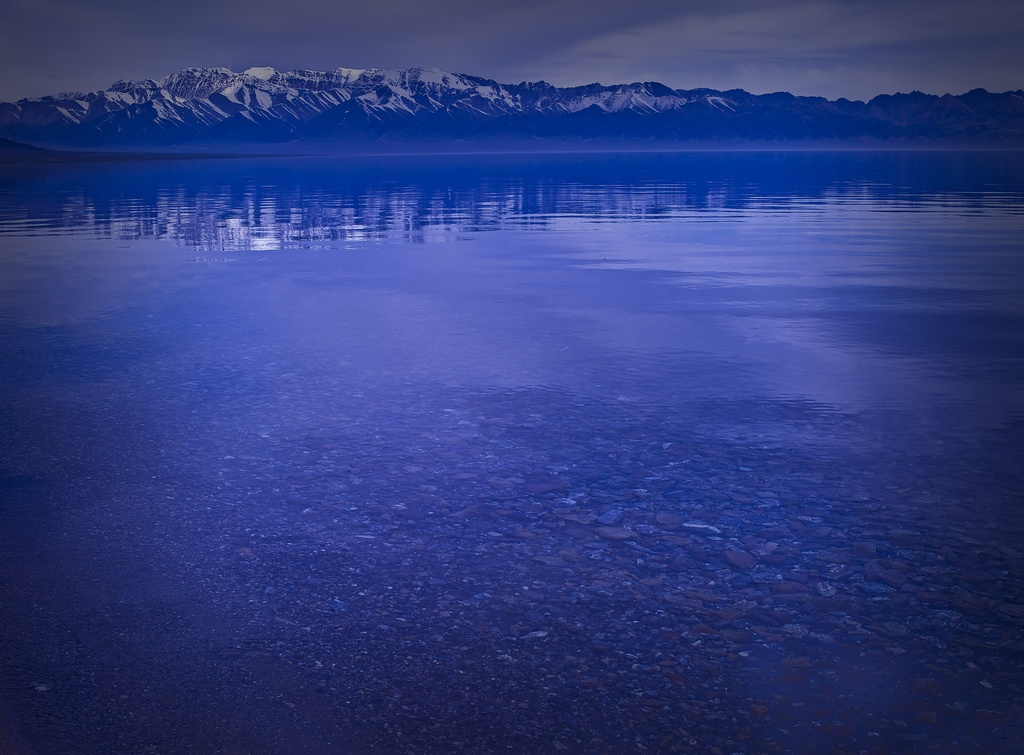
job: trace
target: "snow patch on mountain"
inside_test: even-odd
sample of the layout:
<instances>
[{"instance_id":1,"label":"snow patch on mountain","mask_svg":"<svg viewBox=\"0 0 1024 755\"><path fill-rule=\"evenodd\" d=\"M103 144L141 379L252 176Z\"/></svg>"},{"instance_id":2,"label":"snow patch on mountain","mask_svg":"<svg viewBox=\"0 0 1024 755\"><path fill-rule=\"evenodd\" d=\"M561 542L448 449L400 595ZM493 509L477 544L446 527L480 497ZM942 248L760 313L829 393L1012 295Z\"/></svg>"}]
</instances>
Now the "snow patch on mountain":
<instances>
[{"instance_id":1,"label":"snow patch on mountain","mask_svg":"<svg viewBox=\"0 0 1024 755\"><path fill-rule=\"evenodd\" d=\"M251 67L245 70L243 74L254 78L266 81L277 75L277 71L272 67L263 66L265 67Z\"/></svg>"}]
</instances>

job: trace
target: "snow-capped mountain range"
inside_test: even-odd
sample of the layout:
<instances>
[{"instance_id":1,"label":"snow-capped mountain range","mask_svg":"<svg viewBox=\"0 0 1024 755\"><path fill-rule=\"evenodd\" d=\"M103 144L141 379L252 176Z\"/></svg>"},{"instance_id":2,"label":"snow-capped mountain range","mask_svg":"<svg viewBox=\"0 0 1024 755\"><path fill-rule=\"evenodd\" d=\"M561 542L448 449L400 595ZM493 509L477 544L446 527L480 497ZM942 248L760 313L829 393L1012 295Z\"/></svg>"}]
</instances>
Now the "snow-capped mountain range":
<instances>
[{"instance_id":1,"label":"snow-capped mountain range","mask_svg":"<svg viewBox=\"0 0 1024 755\"><path fill-rule=\"evenodd\" d=\"M676 90L655 82L561 88L542 82L511 84L432 68L397 70L339 68L328 72L301 70L285 72L258 66L239 73L223 68L189 68L158 80L118 81L106 90L87 93L73 92L0 104L0 139L53 148L102 149L213 149L267 146L295 149L398 147L430 142L436 144L652 144L675 143L921 140L1012 143L1024 139L1024 90L994 94L978 88L960 96L914 93L879 96L867 102L795 96L787 93L753 95L742 90Z\"/></svg>"}]
</instances>

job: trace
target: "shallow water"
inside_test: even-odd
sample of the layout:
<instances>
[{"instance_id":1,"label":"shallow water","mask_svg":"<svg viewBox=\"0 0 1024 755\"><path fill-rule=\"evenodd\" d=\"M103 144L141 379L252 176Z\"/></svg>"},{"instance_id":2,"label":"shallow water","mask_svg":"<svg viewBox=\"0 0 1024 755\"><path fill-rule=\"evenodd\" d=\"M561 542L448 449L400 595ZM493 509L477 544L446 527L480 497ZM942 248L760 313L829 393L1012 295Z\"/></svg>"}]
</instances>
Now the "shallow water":
<instances>
[{"instance_id":1,"label":"shallow water","mask_svg":"<svg viewBox=\"0 0 1024 755\"><path fill-rule=\"evenodd\" d=\"M0 686L22 738L38 753L553 752L985 752L1021 750L1024 719L1024 468L1024 157L1018 153L753 153L728 154L151 161L0 165Z\"/></svg>"}]
</instances>

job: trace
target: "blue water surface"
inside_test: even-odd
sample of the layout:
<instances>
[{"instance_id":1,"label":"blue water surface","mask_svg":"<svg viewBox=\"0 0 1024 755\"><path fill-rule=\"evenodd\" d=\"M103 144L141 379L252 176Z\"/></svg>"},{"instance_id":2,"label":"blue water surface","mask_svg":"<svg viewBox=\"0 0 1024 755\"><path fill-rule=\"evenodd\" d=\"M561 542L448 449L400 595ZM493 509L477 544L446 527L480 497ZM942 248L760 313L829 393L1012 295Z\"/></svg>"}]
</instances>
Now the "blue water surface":
<instances>
[{"instance_id":1,"label":"blue water surface","mask_svg":"<svg viewBox=\"0 0 1024 755\"><path fill-rule=\"evenodd\" d=\"M993 752L1024 748L1024 455L1024 154L1009 152L765 152L530 156L38 160L0 165L0 693L22 741L36 753Z\"/></svg>"}]
</instances>

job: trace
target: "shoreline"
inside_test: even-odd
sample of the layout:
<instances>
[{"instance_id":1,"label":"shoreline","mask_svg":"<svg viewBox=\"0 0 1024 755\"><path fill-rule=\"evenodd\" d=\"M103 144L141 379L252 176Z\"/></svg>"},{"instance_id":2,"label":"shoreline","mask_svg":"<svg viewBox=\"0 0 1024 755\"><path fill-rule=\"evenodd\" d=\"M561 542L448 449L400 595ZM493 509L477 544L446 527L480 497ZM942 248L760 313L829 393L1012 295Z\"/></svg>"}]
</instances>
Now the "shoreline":
<instances>
[{"instance_id":1,"label":"shoreline","mask_svg":"<svg viewBox=\"0 0 1024 755\"><path fill-rule=\"evenodd\" d=\"M611 141L591 144L567 142L494 144L485 141L461 144L456 142L365 144L356 147L325 143L286 145L285 149L264 149L272 145L254 144L232 150L174 148L145 150L35 148L23 150L0 150L0 164L51 164L112 162L195 161L266 158L358 158L479 157L483 156L526 157L655 154L776 153L840 152L849 153L932 153L970 152L1003 153L1024 151L1024 140L885 139L807 140L776 141L775 140L666 140L662 142L646 142L642 140Z\"/></svg>"}]
</instances>

